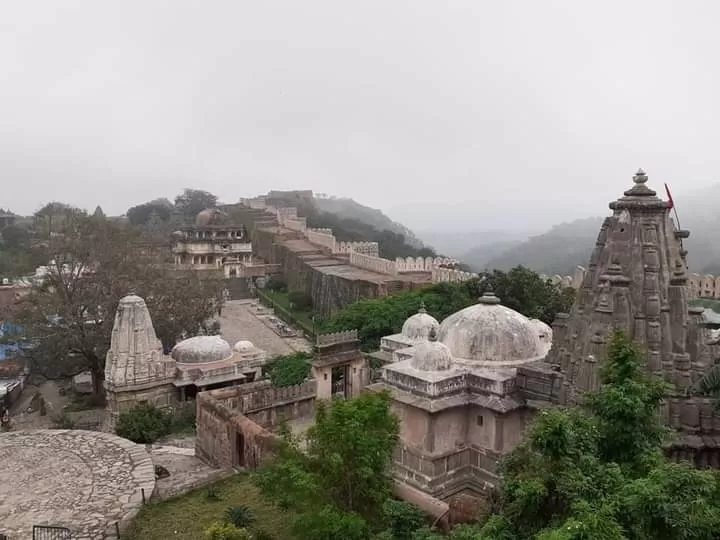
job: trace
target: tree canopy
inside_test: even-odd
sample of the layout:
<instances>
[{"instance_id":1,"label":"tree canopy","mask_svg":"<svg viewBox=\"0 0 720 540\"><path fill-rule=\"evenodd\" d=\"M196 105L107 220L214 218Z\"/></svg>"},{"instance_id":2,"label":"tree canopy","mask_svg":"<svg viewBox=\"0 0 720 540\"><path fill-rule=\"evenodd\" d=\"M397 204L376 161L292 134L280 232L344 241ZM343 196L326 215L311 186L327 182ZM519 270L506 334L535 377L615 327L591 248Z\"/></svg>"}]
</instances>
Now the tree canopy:
<instances>
[{"instance_id":1,"label":"tree canopy","mask_svg":"<svg viewBox=\"0 0 720 540\"><path fill-rule=\"evenodd\" d=\"M399 332L405 320L424 305L429 313L440 321L453 313L476 303L479 296L488 290L492 289L504 305L531 318L537 318L551 325L557 312L567 312L571 308L575 292L571 289L561 287L541 278L537 273L520 266L507 272L495 271L487 273L480 278L460 283L440 283L429 286L419 291L404 292L383 298L363 300L347 307L331 318L322 323L322 331L331 332L352 329L358 329L363 348L367 350L377 349L381 337Z\"/></svg>"},{"instance_id":2,"label":"tree canopy","mask_svg":"<svg viewBox=\"0 0 720 540\"><path fill-rule=\"evenodd\" d=\"M217 206L218 200L217 196L206 191L194 189L186 188L183 192L175 198L175 208L185 217L186 221L190 221L194 220L198 213L203 210Z\"/></svg>"},{"instance_id":3,"label":"tree canopy","mask_svg":"<svg viewBox=\"0 0 720 540\"><path fill-rule=\"evenodd\" d=\"M664 382L646 376L643 371L643 355L623 334L617 333L610 344L608 358L601 375L602 387L598 392L589 395L582 407L542 411L523 442L503 463L499 505L496 514L467 538L478 540L584 540L715 539L720 526L720 477L717 471L699 470L686 463L671 463L664 456L662 446L669 434L656 413L666 390Z\"/></svg>"},{"instance_id":4,"label":"tree canopy","mask_svg":"<svg viewBox=\"0 0 720 540\"><path fill-rule=\"evenodd\" d=\"M49 238L46 247L50 265L48 274L23 297L16 317L35 346L32 352L32 369L48 377L69 376L88 369L92 373L95 391L99 390L116 309L120 298L134 291L146 299L158 335L167 351L181 337L216 330L210 320L222 300L220 280L201 280L194 273L179 274L168 269L152 250L145 250L138 242L137 232L118 224L84 215L75 216L61 230Z\"/></svg>"}]
</instances>

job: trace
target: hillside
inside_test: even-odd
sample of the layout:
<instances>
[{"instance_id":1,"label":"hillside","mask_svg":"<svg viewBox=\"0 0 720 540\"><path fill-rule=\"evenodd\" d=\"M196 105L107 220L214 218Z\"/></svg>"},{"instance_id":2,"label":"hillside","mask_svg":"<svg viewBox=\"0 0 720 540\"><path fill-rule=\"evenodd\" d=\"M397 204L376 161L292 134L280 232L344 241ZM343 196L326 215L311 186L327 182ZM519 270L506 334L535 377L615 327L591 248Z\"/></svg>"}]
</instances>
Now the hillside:
<instances>
[{"instance_id":1,"label":"hillside","mask_svg":"<svg viewBox=\"0 0 720 540\"><path fill-rule=\"evenodd\" d=\"M315 204L320 211L336 215L344 219L356 220L369 225L378 231L389 231L403 236L407 244L416 248L421 248L425 247L423 243L410 229L399 223L394 221L387 216L380 210L368 207L361 204L350 198L346 198L322 196L316 195L314 199Z\"/></svg>"},{"instance_id":2,"label":"hillside","mask_svg":"<svg viewBox=\"0 0 720 540\"><path fill-rule=\"evenodd\" d=\"M595 243L603 217L592 217L565 223L555 226L544 234L534 236L494 256L487 261L486 267L506 270L521 264L541 273L552 274L571 274L577 265L586 266ZM717 241L717 232L720 228L720 214L716 210L720 205L720 184L681 196L675 196L682 227L690 230L692 236L684 242L688 252L688 264L692 272L720 274L720 245ZM469 252L488 250L485 246L481 245ZM470 263L471 257L467 256L463 259Z\"/></svg>"},{"instance_id":3,"label":"hillside","mask_svg":"<svg viewBox=\"0 0 720 540\"><path fill-rule=\"evenodd\" d=\"M560 224L555 226L549 231L543 234L531 237L525 241L510 248L487 261L486 266L493 269L508 270L521 264L541 273L552 274L571 274L578 264L586 265L595 242L603 218L593 217Z\"/></svg>"},{"instance_id":4,"label":"hillside","mask_svg":"<svg viewBox=\"0 0 720 540\"><path fill-rule=\"evenodd\" d=\"M308 226L315 228L330 228L337 239L341 241L378 241L381 256L391 260L397 257L437 256L433 249L424 246L409 229L385 216L381 211L362 205L351 199L339 198L297 196L311 192L286 192L272 191L273 204L283 203L298 208L299 215L307 218Z\"/></svg>"}]
</instances>

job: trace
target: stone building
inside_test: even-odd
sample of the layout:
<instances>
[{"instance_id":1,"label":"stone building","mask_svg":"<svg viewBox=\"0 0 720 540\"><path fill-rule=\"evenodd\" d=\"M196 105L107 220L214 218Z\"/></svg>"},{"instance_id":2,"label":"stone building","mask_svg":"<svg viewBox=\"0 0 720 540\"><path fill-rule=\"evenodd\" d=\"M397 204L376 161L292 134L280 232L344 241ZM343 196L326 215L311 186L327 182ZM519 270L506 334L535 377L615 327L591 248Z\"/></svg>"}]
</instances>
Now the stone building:
<instances>
[{"instance_id":1,"label":"stone building","mask_svg":"<svg viewBox=\"0 0 720 540\"><path fill-rule=\"evenodd\" d=\"M398 480L434 498L445 500L462 493L478 495L497 481L496 471L498 459L514 448L520 441L526 424L532 415L514 386L517 367L543 359L550 347L551 329L539 321L534 321L500 304L500 299L487 292L477 303L448 317L440 324L422 309L406 321L400 334L382 338L380 351L371 356L385 364L381 381L367 387L372 391L389 390L393 399L393 408L401 420L400 444L394 458L395 475Z\"/></svg>"},{"instance_id":2,"label":"stone building","mask_svg":"<svg viewBox=\"0 0 720 540\"><path fill-rule=\"evenodd\" d=\"M112 332L110 348L107 354L104 383L107 403L105 430L113 431L119 414L140 403L146 403L159 407L171 407L195 397L199 391L225 387L253 381L260 377L263 365L267 362L267 354L248 341L239 341L233 348L219 336L197 336L180 342L173 349L170 355L164 355L162 345L155 332L149 311L143 299L135 295L128 295L119 302Z\"/></svg>"},{"instance_id":3,"label":"stone building","mask_svg":"<svg viewBox=\"0 0 720 540\"><path fill-rule=\"evenodd\" d=\"M711 330L712 322L703 318L703 308L688 307L689 292L686 253L681 242L690 232L677 229L671 218L669 205L647 186L648 177L641 169L634 177L634 184L623 196L609 205L613 213L602 225L588 268L571 313L559 315L554 325L554 340L552 349L545 361L518 369L518 384L530 405L546 403L574 404L579 402L585 392L598 389L600 381L600 367L605 357L607 344L614 329L624 331L647 352L646 371L673 384L662 413L666 423L678 432L669 452L675 459L688 459L701 466L720 467L720 413L709 398L694 396L687 391L719 357L720 350Z\"/></svg>"},{"instance_id":4,"label":"stone building","mask_svg":"<svg viewBox=\"0 0 720 540\"><path fill-rule=\"evenodd\" d=\"M249 263L252 259L252 245L244 225L231 224L226 214L220 210L215 208L202 211L197 216L195 225L181 228L173 233L173 250L175 265L179 268L187 268L195 270L221 270L226 278L237 277L241 272L243 263Z\"/></svg>"}]
</instances>

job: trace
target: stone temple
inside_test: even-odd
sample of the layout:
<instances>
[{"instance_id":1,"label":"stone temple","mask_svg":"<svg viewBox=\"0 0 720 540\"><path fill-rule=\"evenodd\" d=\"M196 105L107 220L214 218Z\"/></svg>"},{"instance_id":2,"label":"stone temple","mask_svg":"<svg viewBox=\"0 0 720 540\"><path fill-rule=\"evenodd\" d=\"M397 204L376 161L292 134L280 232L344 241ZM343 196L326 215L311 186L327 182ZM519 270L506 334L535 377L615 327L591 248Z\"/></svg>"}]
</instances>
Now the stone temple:
<instances>
[{"instance_id":1,"label":"stone temple","mask_svg":"<svg viewBox=\"0 0 720 540\"><path fill-rule=\"evenodd\" d=\"M143 299L131 294L120 300L117 310L106 360L104 384L107 398L106 431L113 431L119 414L139 403L146 403L159 407L172 407L195 397L199 391L221 388L254 381L261 376L263 366L268 360L266 352L257 348L250 341L240 340L233 348L219 336L196 336L180 342L173 348L170 355L164 355L162 345L155 332L149 311Z\"/></svg>"},{"instance_id":2,"label":"stone temple","mask_svg":"<svg viewBox=\"0 0 720 540\"><path fill-rule=\"evenodd\" d=\"M368 387L374 391L388 390L393 398L393 408L401 420L400 444L395 455L395 475L398 480L435 498L445 500L459 493L479 495L489 486L497 483L497 461L520 442L525 426L532 416L515 386L517 367L542 360L549 352L552 329L540 321L532 320L513 310L501 305L500 300L491 293L486 293L476 304L451 315L440 324L422 309L406 321L400 334L383 338L380 351L370 356L385 364L381 381Z\"/></svg>"},{"instance_id":3,"label":"stone temple","mask_svg":"<svg viewBox=\"0 0 720 540\"><path fill-rule=\"evenodd\" d=\"M667 424L676 430L676 436L667 451L672 458L689 460L700 466L720 467L720 413L709 398L693 396L687 389L720 357L717 337L702 316L703 309L688 306L688 274L682 240L690 234L677 228L670 216L670 205L647 186L648 176L639 170L630 189L609 205L613 213L604 221L575 303L570 314L558 314L552 329L503 306L492 293L487 293L475 304L439 322L423 310L408 319L400 334L384 337L379 350L369 356L383 366L381 379L368 387L372 391L390 391L394 409L401 419L400 444L393 461L397 481L436 500L447 501L459 494L478 495L497 482L497 462L520 442L524 431L539 408L579 404L585 392L598 389L607 345L614 330L624 331L647 352L646 371L673 384L662 413Z\"/></svg>"},{"instance_id":4,"label":"stone temple","mask_svg":"<svg viewBox=\"0 0 720 540\"><path fill-rule=\"evenodd\" d=\"M609 204L613 214L603 223L575 304L570 314L560 314L555 322L553 347L545 361L519 370L518 383L529 403L548 402L564 405L577 403L586 391L598 389L600 369L611 333L615 330L623 330L647 352L647 371L671 384L673 388L662 412L666 423L677 431L677 436L668 451L675 459L687 459L700 466L720 467L720 413L709 398L693 396L687 391L720 356L720 349L708 323L703 317L703 308L689 307L688 273L682 240L690 235L688 231L678 229L670 216L670 205L661 199L646 185L649 177L641 170L634 176L634 185L619 199Z\"/></svg>"}]
</instances>

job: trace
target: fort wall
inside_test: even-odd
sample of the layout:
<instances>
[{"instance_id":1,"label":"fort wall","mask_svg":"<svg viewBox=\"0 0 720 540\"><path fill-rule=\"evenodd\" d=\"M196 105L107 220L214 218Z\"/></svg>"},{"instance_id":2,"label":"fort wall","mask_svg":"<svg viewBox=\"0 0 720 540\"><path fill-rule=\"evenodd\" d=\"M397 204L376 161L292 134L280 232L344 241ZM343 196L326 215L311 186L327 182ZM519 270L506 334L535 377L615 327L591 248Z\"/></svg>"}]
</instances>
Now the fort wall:
<instances>
[{"instance_id":1,"label":"fort wall","mask_svg":"<svg viewBox=\"0 0 720 540\"><path fill-rule=\"evenodd\" d=\"M257 468L277 450L279 437L272 431L283 419L288 421L313 416L316 387L314 379L296 386L281 388L273 387L268 380L222 389L199 393L196 402L197 420L196 455L211 465L221 468L240 467Z\"/></svg>"}]
</instances>

